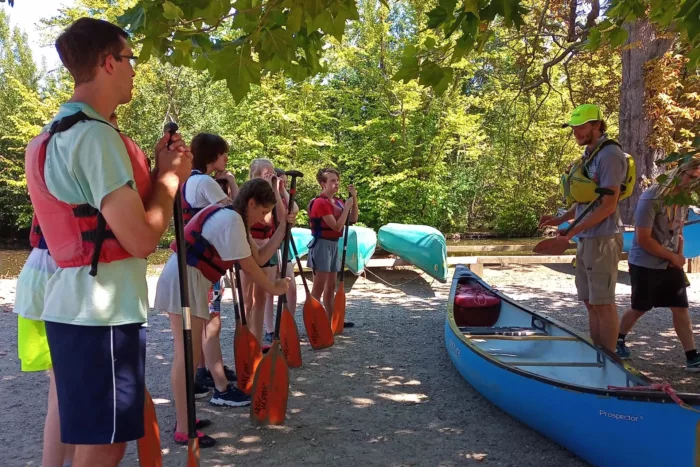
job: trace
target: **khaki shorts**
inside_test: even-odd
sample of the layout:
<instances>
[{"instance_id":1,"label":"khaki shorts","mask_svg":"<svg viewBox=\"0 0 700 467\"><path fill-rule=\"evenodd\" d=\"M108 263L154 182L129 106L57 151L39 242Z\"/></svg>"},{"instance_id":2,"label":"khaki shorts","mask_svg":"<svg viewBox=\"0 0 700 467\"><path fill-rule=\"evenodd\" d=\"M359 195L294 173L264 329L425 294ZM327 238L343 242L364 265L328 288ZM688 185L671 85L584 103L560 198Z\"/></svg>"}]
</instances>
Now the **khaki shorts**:
<instances>
[{"instance_id":1,"label":"khaki shorts","mask_svg":"<svg viewBox=\"0 0 700 467\"><path fill-rule=\"evenodd\" d=\"M576 257L576 271L575 280L579 300L587 301L592 305L615 304L615 291L618 273L618 264L622 253L623 239L621 234L616 235L587 238L579 238Z\"/></svg>"}]
</instances>

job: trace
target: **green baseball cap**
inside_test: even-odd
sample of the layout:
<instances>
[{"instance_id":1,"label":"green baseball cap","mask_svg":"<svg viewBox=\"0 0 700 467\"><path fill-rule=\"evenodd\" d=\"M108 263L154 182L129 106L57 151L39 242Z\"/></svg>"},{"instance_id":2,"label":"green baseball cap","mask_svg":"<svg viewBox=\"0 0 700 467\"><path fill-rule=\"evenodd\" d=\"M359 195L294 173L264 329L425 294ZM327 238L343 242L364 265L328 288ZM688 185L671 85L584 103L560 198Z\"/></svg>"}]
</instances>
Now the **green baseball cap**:
<instances>
[{"instance_id":1,"label":"green baseball cap","mask_svg":"<svg viewBox=\"0 0 700 467\"><path fill-rule=\"evenodd\" d=\"M598 106L593 104L583 104L574 109L570 119L567 123L562 124L562 128L579 126L591 121L603 120L602 114Z\"/></svg>"}]
</instances>

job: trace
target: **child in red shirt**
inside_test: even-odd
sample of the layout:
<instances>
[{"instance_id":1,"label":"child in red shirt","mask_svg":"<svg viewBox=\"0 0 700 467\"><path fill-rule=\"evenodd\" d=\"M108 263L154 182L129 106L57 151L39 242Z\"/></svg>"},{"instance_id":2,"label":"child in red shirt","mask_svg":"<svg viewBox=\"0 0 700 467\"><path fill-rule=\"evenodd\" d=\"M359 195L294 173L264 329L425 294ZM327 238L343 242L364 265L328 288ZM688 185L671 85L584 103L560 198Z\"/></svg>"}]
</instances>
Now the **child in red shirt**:
<instances>
[{"instance_id":1,"label":"child in red shirt","mask_svg":"<svg viewBox=\"0 0 700 467\"><path fill-rule=\"evenodd\" d=\"M317 180L322 189L321 194L310 202L307 210L309 214L309 220L314 239L309 246L308 263L314 274L313 288L311 292L312 296L320 301L323 296L323 303L330 320L332 316L337 274L341 269L338 240L343 234L343 230L348 216L352 223L357 222L359 211L357 205L357 193L353 185L347 186L350 196L345 203L334 195L338 192L340 175L337 170L330 168L321 168L317 174Z\"/></svg>"}]
</instances>

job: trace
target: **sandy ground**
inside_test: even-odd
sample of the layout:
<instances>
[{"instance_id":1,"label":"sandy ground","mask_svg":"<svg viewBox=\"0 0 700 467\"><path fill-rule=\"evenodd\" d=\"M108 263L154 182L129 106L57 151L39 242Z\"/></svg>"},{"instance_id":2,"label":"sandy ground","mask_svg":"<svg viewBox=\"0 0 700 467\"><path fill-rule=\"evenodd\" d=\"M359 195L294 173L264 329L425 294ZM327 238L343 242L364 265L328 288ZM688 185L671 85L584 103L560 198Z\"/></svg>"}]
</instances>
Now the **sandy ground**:
<instances>
[{"instance_id":1,"label":"sandy ground","mask_svg":"<svg viewBox=\"0 0 700 467\"><path fill-rule=\"evenodd\" d=\"M252 427L247 409L222 409L209 406L206 400L197 402L198 417L212 419L215 424L204 430L220 442L215 448L202 450L202 466L254 465L259 466L333 465L424 466L488 465L499 466L570 466L587 465L572 454L509 417L478 394L459 375L445 353L443 331L448 287L410 270L383 271L380 278L395 284L413 280L404 286L388 286L374 277L352 278L346 284L348 295L348 318L357 324L337 338L335 347L316 353L303 342L303 368L292 370L288 418L284 427ZM45 414L48 377L43 373L21 373L16 355L16 317L11 312L15 280L1 280L0 289L0 404L3 411L0 442L4 449L1 466L36 466L40 465L42 427ZM585 310L576 302L573 269L568 265L485 268L485 279L509 295L583 331L588 327ZM700 392L698 379L682 371L684 356L672 328L670 311L658 309L642 320L629 340L635 356L633 364L651 377L671 381L678 390ZM166 466L184 466L186 461L186 449L171 442L174 413L169 387L172 339L166 316L152 315L148 334L147 384L157 405ZM232 303L228 291L224 298L222 343L226 363L232 363ZM620 312L629 300L629 276L621 271L618 287ZM700 285L689 289L694 323L699 323ZM123 465L137 466L134 445L130 446ZM305 340L299 305L297 316L301 336ZM152 276L149 281L152 296L157 278ZM700 284L700 275L692 274L689 280ZM298 294L303 302L303 291L299 281Z\"/></svg>"}]
</instances>

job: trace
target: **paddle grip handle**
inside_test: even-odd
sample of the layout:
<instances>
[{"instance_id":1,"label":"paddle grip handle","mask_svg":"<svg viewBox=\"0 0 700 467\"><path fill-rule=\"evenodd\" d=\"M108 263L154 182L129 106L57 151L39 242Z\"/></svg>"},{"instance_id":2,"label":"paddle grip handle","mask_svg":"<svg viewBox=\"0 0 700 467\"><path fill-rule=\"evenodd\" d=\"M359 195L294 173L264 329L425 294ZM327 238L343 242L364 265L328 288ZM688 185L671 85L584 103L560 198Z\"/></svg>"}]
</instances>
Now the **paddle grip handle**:
<instances>
[{"instance_id":1,"label":"paddle grip handle","mask_svg":"<svg viewBox=\"0 0 700 467\"><path fill-rule=\"evenodd\" d=\"M608 195L613 195L614 191L607 188L599 187L594 190L598 193L598 197L590 203L587 206L584 210L569 226L565 231L565 236L595 207L595 204L605 196Z\"/></svg>"},{"instance_id":2,"label":"paddle grip handle","mask_svg":"<svg viewBox=\"0 0 700 467\"><path fill-rule=\"evenodd\" d=\"M237 262L234 263L235 275L235 279L236 281L235 286L237 291L241 317L241 323L243 326L247 326L247 324L245 308L243 292L242 288L240 264Z\"/></svg>"},{"instance_id":3,"label":"paddle grip handle","mask_svg":"<svg viewBox=\"0 0 700 467\"><path fill-rule=\"evenodd\" d=\"M285 233L280 278L286 278L286 269L288 262L287 258L289 257L289 241L292 227L290 223L285 223ZM287 214L291 213L292 207L293 209L296 190L297 178L304 175L300 172L295 170L291 170L284 173L291 178L288 206ZM275 324L275 339L279 341L279 334L281 323L282 308L284 303L286 303L286 293L280 296L277 303L277 312Z\"/></svg>"},{"instance_id":4,"label":"paddle grip handle","mask_svg":"<svg viewBox=\"0 0 700 467\"><path fill-rule=\"evenodd\" d=\"M177 123L173 122L168 122L164 127L164 132L166 132L170 134L170 136L167 145L169 151L169 147L172 142L172 136L178 131L179 127Z\"/></svg>"}]
</instances>

